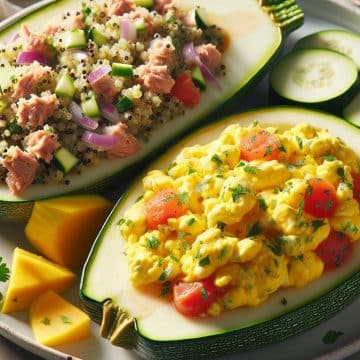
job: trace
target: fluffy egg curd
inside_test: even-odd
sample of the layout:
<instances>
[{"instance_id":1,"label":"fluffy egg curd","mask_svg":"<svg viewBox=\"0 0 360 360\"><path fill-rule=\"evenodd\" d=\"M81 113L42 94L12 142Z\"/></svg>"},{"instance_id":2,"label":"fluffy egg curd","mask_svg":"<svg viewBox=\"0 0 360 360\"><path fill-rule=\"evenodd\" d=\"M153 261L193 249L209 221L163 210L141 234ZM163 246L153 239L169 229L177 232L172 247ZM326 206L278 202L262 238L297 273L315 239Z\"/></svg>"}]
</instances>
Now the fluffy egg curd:
<instances>
[{"instance_id":1,"label":"fluffy egg curd","mask_svg":"<svg viewBox=\"0 0 360 360\"><path fill-rule=\"evenodd\" d=\"M248 127L243 127L238 124L228 126L217 139L207 144L184 148L166 170L151 170L143 179L143 195L125 213L120 223L121 234L126 241L126 254L131 283L136 287L158 286L160 295L170 297L178 311L185 315L218 315L224 311L242 306L257 306L282 287L303 287L321 276L324 271L332 270L346 262L351 255L353 242L360 238L360 214L359 210L360 188L359 161L354 152L342 140L323 129L318 129L304 122L291 128L263 127L255 123Z\"/></svg>"}]
</instances>

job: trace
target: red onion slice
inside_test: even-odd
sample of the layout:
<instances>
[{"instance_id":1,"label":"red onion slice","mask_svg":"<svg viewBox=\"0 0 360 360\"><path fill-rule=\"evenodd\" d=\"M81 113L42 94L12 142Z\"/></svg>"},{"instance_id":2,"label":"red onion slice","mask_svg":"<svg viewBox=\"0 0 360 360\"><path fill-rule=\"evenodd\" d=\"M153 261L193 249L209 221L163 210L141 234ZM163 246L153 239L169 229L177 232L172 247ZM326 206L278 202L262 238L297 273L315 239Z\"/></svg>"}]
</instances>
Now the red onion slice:
<instances>
[{"instance_id":1,"label":"red onion slice","mask_svg":"<svg viewBox=\"0 0 360 360\"><path fill-rule=\"evenodd\" d=\"M12 44L16 42L16 40L20 38L20 34L18 32L14 32L7 41L6 43L7 45Z\"/></svg>"},{"instance_id":2,"label":"red onion slice","mask_svg":"<svg viewBox=\"0 0 360 360\"><path fill-rule=\"evenodd\" d=\"M82 137L82 140L88 144L97 148L100 148L105 150L108 149L112 148L118 142L119 138L115 135L110 135L98 134L93 132L87 131L85 131Z\"/></svg>"},{"instance_id":3,"label":"red onion slice","mask_svg":"<svg viewBox=\"0 0 360 360\"><path fill-rule=\"evenodd\" d=\"M101 66L97 68L88 75L87 79L90 83L94 83L95 82L101 78L109 73L112 69L110 65L101 65Z\"/></svg>"},{"instance_id":4,"label":"red onion slice","mask_svg":"<svg viewBox=\"0 0 360 360\"><path fill-rule=\"evenodd\" d=\"M47 63L47 59L46 58L42 53L35 51L23 51L19 53L17 58L16 61L17 64L27 64L37 61L41 64L45 64Z\"/></svg>"},{"instance_id":5,"label":"red onion slice","mask_svg":"<svg viewBox=\"0 0 360 360\"><path fill-rule=\"evenodd\" d=\"M111 122L116 124L117 123L120 121L120 116L116 109L116 108L113 104L109 103L102 103L100 106L100 112L103 117Z\"/></svg>"},{"instance_id":6,"label":"red onion slice","mask_svg":"<svg viewBox=\"0 0 360 360\"><path fill-rule=\"evenodd\" d=\"M98 122L88 117L84 116L79 105L72 101L70 104L69 108L72 115L73 120L77 123L84 128L88 130L95 130L98 126Z\"/></svg>"},{"instance_id":7,"label":"red onion slice","mask_svg":"<svg viewBox=\"0 0 360 360\"><path fill-rule=\"evenodd\" d=\"M136 25L134 21L127 19L122 19L121 24L121 37L129 41L135 41L137 37Z\"/></svg>"},{"instance_id":8,"label":"red onion slice","mask_svg":"<svg viewBox=\"0 0 360 360\"><path fill-rule=\"evenodd\" d=\"M202 73L205 79L210 82L214 83L218 90L221 90L221 86L219 82L215 76L205 63L201 60L195 48L193 42L186 44L183 49L182 53L186 61L186 62L196 64L199 66Z\"/></svg>"}]
</instances>

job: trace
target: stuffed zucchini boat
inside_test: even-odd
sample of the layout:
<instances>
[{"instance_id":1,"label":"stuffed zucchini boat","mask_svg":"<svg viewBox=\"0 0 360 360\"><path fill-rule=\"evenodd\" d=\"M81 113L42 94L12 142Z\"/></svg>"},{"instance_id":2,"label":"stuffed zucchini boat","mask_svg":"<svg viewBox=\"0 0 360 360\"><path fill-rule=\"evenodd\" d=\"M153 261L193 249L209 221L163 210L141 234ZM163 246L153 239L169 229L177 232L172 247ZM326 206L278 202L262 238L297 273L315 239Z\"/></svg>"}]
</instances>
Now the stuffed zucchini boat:
<instances>
[{"instance_id":1,"label":"stuffed zucchini boat","mask_svg":"<svg viewBox=\"0 0 360 360\"><path fill-rule=\"evenodd\" d=\"M124 179L130 170L194 126L236 94L241 95L263 75L280 49L286 35L303 23L303 13L294 1L228 1L225 7L214 0L208 1L204 10L201 2L160 0L145 2L125 0L86 1L82 3L66 0L49 2L21 20L6 27L0 32L1 52L0 82L2 91L0 104L2 136L0 146L1 156L0 217L9 220L23 220L28 217L34 200L52 197L80 191L95 191L117 179ZM60 20L50 25L47 21L50 17Z\"/></svg>"},{"instance_id":2,"label":"stuffed zucchini boat","mask_svg":"<svg viewBox=\"0 0 360 360\"><path fill-rule=\"evenodd\" d=\"M101 324L101 334L115 345L135 350L141 357L155 359L178 359L204 358L253 349L282 340L311 328L338 312L358 296L360 248L356 240L360 239L359 189L360 185L358 144L360 131L343 120L333 115L297 107L273 107L237 114L197 131L173 147L157 160L131 186L115 207L98 235L83 270L80 288L80 297L85 308L95 322Z\"/></svg>"}]
</instances>

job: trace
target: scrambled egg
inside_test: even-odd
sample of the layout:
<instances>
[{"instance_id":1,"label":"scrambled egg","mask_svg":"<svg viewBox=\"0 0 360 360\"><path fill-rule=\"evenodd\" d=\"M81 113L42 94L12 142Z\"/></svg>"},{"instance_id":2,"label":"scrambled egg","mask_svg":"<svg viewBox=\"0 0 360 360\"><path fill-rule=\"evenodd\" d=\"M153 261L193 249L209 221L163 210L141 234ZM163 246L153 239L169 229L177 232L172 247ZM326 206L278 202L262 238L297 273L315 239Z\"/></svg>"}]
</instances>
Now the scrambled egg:
<instances>
[{"instance_id":1,"label":"scrambled egg","mask_svg":"<svg viewBox=\"0 0 360 360\"><path fill-rule=\"evenodd\" d=\"M342 141L324 129L319 130L308 124L300 124L287 130L271 127L264 129L255 124L248 127L232 125L225 129L217 140L205 145L197 145L183 149L166 171L152 170L143 179L143 196L125 214L121 222L121 233L127 242L126 252L132 284L137 287L154 283L162 283L178 279L185 282L192 282L214 276L214 285L224 289L223 295L207 312L216 316L226 309L233 309L240 306L255 306L263 302L273 293L283 287L302 287L320 277L324 270L324 264L314 251L320 243L327 238L331 229L344 232L353 241L360 239L360 219L359 204L353 197L351 172L359 172L359 164L355 153ZM334 217L318 219L303 211L302 203L309 178L323 178L335 186L338 204ZM184 215L168 219L165 225L159 226L157 230L148 230L146 220L146 205L160 190L175 189L182 194L186 211ZM254 160L248 162L241 160L241 140L244 136L264 130L278 138L282 152L281 160Z\"/></svg>"}]
</instances>

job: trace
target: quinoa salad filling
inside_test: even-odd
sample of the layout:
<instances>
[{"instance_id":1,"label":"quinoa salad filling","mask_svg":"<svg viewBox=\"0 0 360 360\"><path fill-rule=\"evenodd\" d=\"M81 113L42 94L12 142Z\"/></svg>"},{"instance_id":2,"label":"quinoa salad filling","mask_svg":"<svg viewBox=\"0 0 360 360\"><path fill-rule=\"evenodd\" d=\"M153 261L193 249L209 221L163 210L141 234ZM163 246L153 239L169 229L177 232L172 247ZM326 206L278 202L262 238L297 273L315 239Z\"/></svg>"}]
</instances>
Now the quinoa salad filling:
<instances>
[{"instance_id":1,"label":"quinoa salad filling","mask_svg":"<svg viewBox=\"0 0 360 360\"><path fill-rule=\"evenodd\" d=\"M124 158L135 154L141 147L141 142L147 141L154 129L182 114L189 108L196 107L201 100L201 91L208 86L220 87L217 78L225 75L225 67L222 63L222 53L225 47L224 34L220 28L207 22L205 10L199 7L186 11L176 8L171 0L112 0L98 1L89 0L81 2L77 10L66 13L39 32L34 32L27 24L11 36L5 44L0 44L0 71L11 72L9 85L0 89L0 182L7 185L12 194L20 195L32 184L70 184L67 174L81 174L83 169L97 164L102 159Z\"/></svg>"}]
</instances>

